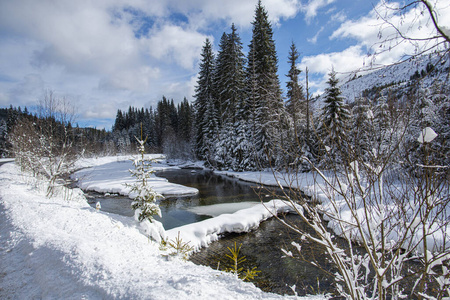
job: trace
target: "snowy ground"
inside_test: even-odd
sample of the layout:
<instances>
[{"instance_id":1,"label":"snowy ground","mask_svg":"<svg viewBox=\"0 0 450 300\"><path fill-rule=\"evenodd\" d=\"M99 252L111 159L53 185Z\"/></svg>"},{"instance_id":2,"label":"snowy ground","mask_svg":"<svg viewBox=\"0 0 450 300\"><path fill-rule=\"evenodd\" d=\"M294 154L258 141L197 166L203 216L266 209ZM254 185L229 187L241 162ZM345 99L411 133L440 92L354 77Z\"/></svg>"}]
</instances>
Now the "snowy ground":
<instances>
[{"instance_id":1,"label":"snowy ground","mask_svg":"<svg viewBox=\"0 0 450 300\"><path fill-rule=\"evenodd\" d=\"M124 156L122 157L106 157L98 159L93 159L81 161L80 166L83 162L87 165L92 167L75 172L72 178L78 179L78 186L85 191L95 191L101 193L115 193L128 196L131 189L124 184L131 184L135 179L129 174L129 169L134 167L128 157ZM176 184L170 183L164 178L157 177L153 175L149 183L156 191L165 196L182 195L191 195L199 193L197 189ZM160 161L151 166L155 171L170 168L174 168Z\"/></svg>"},{"instance_id":2,"label":"snowy ground","mask_svg":"<svg viewBox=\"0 0 450 300\"><path fill-rule=\"evenodd\" d=\"M249 283L245 283L228 274L176 259L168 260L161 256L159 246L141 234L132 218L97 211L89 206L79 191L70 193L71 200L67 200L68 192L64 190L60 196L49 199L44 197L45 186L26 175L20 174L13 163L0 166L0 299L107 299L116 298L139 299L280 299L293 297L264 293ZM83 161L78 167L99 166L119 159L103 158L97 160ZM303 299L324 299L324 296L311 296ZM104 174L104 180L107 185L109 174ZM258 216L262 212L258 213L248 215ZM223 221L228 225L233 222Z\"/></svg>"},{"instance_id":3,"label":"snowy ground","mask_svg":"<svg viewBox=\"0 0 450 300\"><path fill-rule=\"evenodd\" d=\"M49 199L44 197L45 185L26 175L20 174L13 163L0 166L0 299L27 299L32 298L55 299L107 299L111 298L168 299L209 299L216 296L222 299L277 299L293 297L264 293L251 284L239 281L234 276L176 259L168 260L162 255L158 245L141 234L133 218L97 211L89 206L80 190L62 191L60 196ZM175 228L166 232L167 236L172 239L178 234L196 248L205 246L224 232L244 232L258 227L260 222L271 216L267 208L276 211L285 211L291 208L281 201L271 201L264 206L260 204L249 208L245 203L238 212L232 211L204 221ZM132 166L129 157L110 157L80 161L76 168L93 167L79 171L74 175L80 178L81 187L102 192L129 194L123 183L130 180L127 170ZM276 174L276 180L271 172L219 172L223 174L244 180L269 185L296 186L324 201L324 208L327 204L322 182L309 173L293 182L281 174ZM154 177L151 183L157 192L169 194L188 194L196 191L183 186L170 184L165 179ZM154 164L154 168L171 168L167 163ZM325 299L322 295L300 299Z\"/></svg>"},{"instance_id":4,"label":"snowy ground","mask_svg":"<svg viewBox=\"0 0 450 300\"><path fill-rule=\"evenodd\" d=\"M12 158L0 158L0 164L2 163L11 162L15 160Z\"/></svg>"},{"instance_id":5,"label":"snowy ground","mask_svg":"<svg viewBox=\"0 0 450 300\"><path fill-rule=\"evenodd\" d=\"M389 87L390 90L397 88L406 88L406 83L410 81L410 77L417 71L420 73L427 68L427 64L431 63L441 71L437 74L432 74L421 79L420 84L424 87L430 87L437 82L443 83L446 82L447 72L442 71L449 67L450 62L449 60L438 55L425 55L415 58L411 58L399 64L394 64L346 82L343 82L340 86L343 97L350 103L354 102L356 98L361 97L364 90L368 87L380 87L392 84L396 82L393 86ZM354 74L348 75L353 76Z\"/></svg>"}]
</instances>

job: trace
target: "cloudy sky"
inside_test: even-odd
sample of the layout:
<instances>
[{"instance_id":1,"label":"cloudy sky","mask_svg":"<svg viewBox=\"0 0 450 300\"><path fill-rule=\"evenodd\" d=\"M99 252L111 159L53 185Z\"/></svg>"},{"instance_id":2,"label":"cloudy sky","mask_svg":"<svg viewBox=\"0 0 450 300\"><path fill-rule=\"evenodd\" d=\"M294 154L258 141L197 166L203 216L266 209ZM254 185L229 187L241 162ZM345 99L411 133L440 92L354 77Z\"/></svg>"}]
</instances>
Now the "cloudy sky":
<instances>
[{"instance_id":1,"label":"cloudy sky","mask_svg":"<svg viewBox=\"0 0 450 300\"><path fill-rule=\"evenodd\" d=\"M192 102L200 53L206 37L211 39L217 52L217 45L223 32L228 32L232 23L236 25L247 53L251 36L251 25L257 0L48 0L0 0L0 107L19 106L33 108L46 90L51 90L59 96L68 98L77 108L79 125L110 129L118 109L125 109L129 106L142 107L154 106L164 95L177 103L185 97ZM293 40L302 56L299 65L302 69L309 66L312 91L319 92L323 90L327 74L332 68L343 73L367 66L370 60L367 55L382 38L390 34L385 27L379 35L381 21L374 10L380 6L378 0L263 0L273 26L279 61L279 73L283 88L288 69L287 58L290 45ZM413 45L403 45L377 56L377 63L388 63L398 60ZM419 35L429 35L427 28L430 24L426 20L417 23L417 15L412 13L410 18L415 18ZM439 12L439 20L450 20L449 10L446 3Z\"/></svg>"}]
</instances>

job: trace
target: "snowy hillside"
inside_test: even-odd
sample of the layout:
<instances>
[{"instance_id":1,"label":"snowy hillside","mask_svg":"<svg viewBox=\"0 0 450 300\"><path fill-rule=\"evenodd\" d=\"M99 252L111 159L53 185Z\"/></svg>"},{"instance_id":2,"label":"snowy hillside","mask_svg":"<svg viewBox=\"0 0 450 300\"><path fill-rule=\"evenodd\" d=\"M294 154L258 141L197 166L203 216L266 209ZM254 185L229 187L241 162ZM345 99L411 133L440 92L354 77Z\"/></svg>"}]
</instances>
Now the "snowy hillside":
<instances>
[{"instance_id":1,"label":"snowy hillside","mask_svg":"<svg viewBox=\"0 0 450 300\"><path fill-rule=\"evenodd\" d=\"M393 65L377 70L365 75L353 74L344 79L340 79L342 83L340 87L342 94L348 103L354 102L354 100L362 95L364 91L371 89L379 88L382 90L388 88L395 90L406 87L412 81L411 77L426 73L430 73L420 81L423 86L428 87L437 81L444 81L448 71L449 65L449 59L438 55L425 55L417 58L411 58L401 63Z\"/></svg>"}]
</instances>

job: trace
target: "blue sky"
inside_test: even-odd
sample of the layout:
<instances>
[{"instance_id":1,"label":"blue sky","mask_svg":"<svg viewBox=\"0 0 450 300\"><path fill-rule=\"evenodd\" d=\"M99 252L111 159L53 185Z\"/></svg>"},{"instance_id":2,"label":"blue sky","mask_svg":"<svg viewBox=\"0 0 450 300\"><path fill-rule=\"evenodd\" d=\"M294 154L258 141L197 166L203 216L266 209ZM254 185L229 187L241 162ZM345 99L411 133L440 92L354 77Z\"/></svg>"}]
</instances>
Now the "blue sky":
<instances>
[{"instance_id":1,"label":"blue sky","mask_svg":"<svg viewBox=\"0 0 450 300\"><path fill-rule=\"evenodd\" d=\"M185 97L192 102L200 53L206 37L211 39L217 52L217 45L223 32L229 32L232 22L237 26L246 53L251 37L251 25L257 0L78 0L13 0L1 0L0 5L0 107L17 106L33 108L48 88L76 105L79 125L110 129L118 109L125 109L129 106L142 107L154 106L164 95L178 103ZM287 58L290 45L293 40L301 54L299 66L302 70L309 66L312 92L319 93L324 89L327 76L332 67L341 74L343 81L347 72L365 67L369 60L367 54L379 40L377 36L381 25L373 9L380 6L379 1L361 0L263 0L273 26L279 62L279 74L283 90L288 70ZM411 49L407 45L377 56L377 63L386 64L396 61ZM440 20L450 20L448 5L444 5L444 9L440 10ZM432 0L436 5L445 1ZM388 29L383 29L383 34L389 34ZM422 27L430 25L423 21Z\"/></svg>"}]
</instances>

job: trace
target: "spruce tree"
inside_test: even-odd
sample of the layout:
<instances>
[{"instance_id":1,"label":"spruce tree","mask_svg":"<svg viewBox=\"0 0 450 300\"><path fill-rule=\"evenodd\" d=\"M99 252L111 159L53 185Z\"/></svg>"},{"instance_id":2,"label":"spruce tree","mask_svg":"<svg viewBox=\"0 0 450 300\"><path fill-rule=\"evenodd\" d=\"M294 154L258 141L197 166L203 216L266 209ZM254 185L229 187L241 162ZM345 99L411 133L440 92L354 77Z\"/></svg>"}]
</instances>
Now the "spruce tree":
<instances>
[{"instance_id":1,"label":"spruce tree","mask_svg":"<svg viewBox=\"0 0 450 300\"><path fill-rule=\"evenodd\" d=\"M345 144L347 140L347 134L348 128L347 123L350 117L350 114L345 104L338 85L338 80L336 77L336 73L333 69L329 74L329 78L327 82L328 86L325 90L325 95L324 106L322 109L322 122L320 130L323 145L324 145L326 152L330 154L331 159L335 160L343 157Z\"/></svg>"},{"instance_id":2,"label":"spruce tree","mask_svg":"<svg viewBox=\"0 0 450 300\"><path fill-rule=\"evenodd\" d=\"M299 53L293 41L292 43L288 57L288 62L290 66L288 74L287 73L288 80L286 84L287 88L287 93L286 110L290 117L291 125L287 131L289 136L288 138L289 142L289 152L294 156L288 160L290 161L293 159L295 160L299 154L303 154L303 150L306 146L306 111L305 107L303 89L299 82L299 75L302 71L297 68L297 61L299 57Z\"/></svg>"},{"instance_id":3,"label":"spruce tree","mask_svg":"<svg viewBox=\"0 0 450 300\"><path fill-rule=\"evenodd\" d=\"M212 49L212 45L208 38L206 40L202 50L200 66L199 71L194 104L196 119L196 143L195 148L197 157L200 159L206 159L209 143L211 142L209 134L213 134L214 129L211 125L215 122L208 122L208 118L215 115L214 108L213 86L214 66L214 55Z\"/></svg>"},{"instance_id":4,"label":"spruce tree","mask_svg":"<svg viewBox=\"0 0 450 300\"><path fill-rule=\"evenodd\" d=\"M268 14L259 0L255 12L255 18L253 22L252 39L249 46L248 61L246 76L248 95L248 104L250 120L250 126L252 143L254 148L254 159L259 161L262 167L266 167L273 156L273 146L279 142L280 133L279 128L280 120L283 114L283 104L281 96L281 89L277 73L278 69L278 62L271 24L268 19Z\"/></svg>"},{"instance_id":5,"label":"spruce tree","mask_svg":"<svg viewBox=\"0 0 450 300\"><path fill-rule=\"evenodd\" d=\"M219 47L219 51L216 61L216 69L214 87L216 94L218 106L221 113L221 121L220 126L219 143L215 146L218 151L216 158L224 168L232 168L236 159L235 155L236 143L238 131L238 127L242 126L244 117L241 111L238 115L237 109L242 106L237 103L244 101L245 95L244 91L245 85L245 72L244 68L245 62L245 57L242 51L242 44L236 28L233 23L230 34L223 34Z\"/></svg>"},{"instance_id":6,"label":"spruce tree","mask_svg":"<svg viewBox=\"0 0 450 300\"><path fill-rule=\"evenodd\" d=\"M139 157L133 160L134 170L129 169L131 176L135 177L135 183L127 185L130 189L130 194L135 196L131 206L135 211L135 220L140 223L141 228L147 236L153 239L158 243L165 238L165 233L162 224L154 219L155 214L161 216L161 211L157 202L164 197L152 189L148 182L149 179L154 172L151 168L151 164L152 160L147 159L145 156L145 145L146 141L142 139L142 130L140 139L135 137L139 145L138 148L140 155Z\"/></svg>"},{"instance_id":7,"label":"spruce tree","mask_svg":"<svg viewBox=\"0 0 450 300\"><path fill-rule=\"evenodd\" d=\"M226 103L226 97L227 81L225 72L228 55L227 51L228 43L228 35L224 32L219 43L219 50L215 62L213 84L213 89L215 101L215 105L217 109L218 116L220 117L219 122L219 126L220 128L225 121L224 111L225 112L227 108L225 107Z\"/></svg>"},{"instance_id":8,"label":"spruce tree","mask_svg":"<svg viewBox=\"0 0 450 300\"><path fill-rule=\"evenodd\" d=\"M359 160L368 161L372 154L371 153L374 145L373 141L375 137L373 132L374 124L374 114L369 100L365 98L360 98L355 100L355 104L352 110L352 117L351 136L353 151Z\"/></svg>"},{"instance_id":9,"label":"spruce tree","mask_svg":"<svg viewBox=\"0 0 450 300\"><path fill-rule=\"evenodd\" d=\"M303 88L299 83L299 76L301 72L297 67L297 61L299 57L299 54L294 42L292 42L288 58L288 62L290 66L288 74L286 75L289 79L286 84L287 88L287 99L286 103L287 111L290 113L294 120L298 120L298 116L301 111L301 101L304 100Z\"/></svg>"},{"instance_id":10,"label":"spruce tree","mask_svg":"<svg viewBox=\"0 0 450 300\"><path fill-rule=\"evenodd\" d=\"M121 131L125 126L125 121L121 110L119 109L116 115L115 123L114 123L113 127L113 131Z\"/></svg>"},{"instance_id":11,"label":"spruce tree","mask_svg":"<svg viewBox=\"0 0 450 300\"><path fill-rule=\"evenodd\" d=\"M219 52L217 58L215 82L215 89L217 93L217 97L220 104L222 115L222 123L230 121L234 124L235 112L237 102L244 97L245 77L244 69L245 61L245 57L242 51L243 47L236 28L232 23L230 34L224 34L219 45Z\"/></svg>"}]
</instances>

